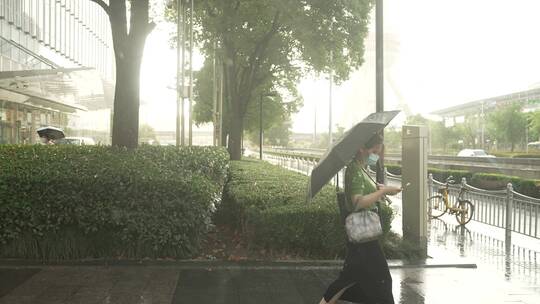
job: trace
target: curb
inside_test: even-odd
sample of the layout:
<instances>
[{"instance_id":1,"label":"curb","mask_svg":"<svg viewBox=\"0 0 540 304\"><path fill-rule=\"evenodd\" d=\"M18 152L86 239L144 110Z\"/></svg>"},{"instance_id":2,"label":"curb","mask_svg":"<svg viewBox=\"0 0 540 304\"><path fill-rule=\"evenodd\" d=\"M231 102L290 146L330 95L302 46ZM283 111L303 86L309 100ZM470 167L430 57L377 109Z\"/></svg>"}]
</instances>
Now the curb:
<instances>
[{"instance_id":1,"label":"curb","mask_svg":"<svg viewBox=\"0 0 540 304\"><path fill-rule=\"evenodd\" d=\"M198 260L88 260L66 261L47 261L31 260L9 259L0 259L0 268L15 267L37 267L41 266L45 267L56 266L100 266L111 267L134 266L147 266L172 267L182 269L238 269L261 270L283 270L287 269L308 270L326 269L330 270L337 269L341 269L343 265L343 260L304 260L282 261L262 261L248 260L244 261ZM429 260L423 261L414 261L388 260L389 269L428 268L469 268L476 269L477 265L473 263L456 262L444 263Z\"/></svg>"}]
</instances>

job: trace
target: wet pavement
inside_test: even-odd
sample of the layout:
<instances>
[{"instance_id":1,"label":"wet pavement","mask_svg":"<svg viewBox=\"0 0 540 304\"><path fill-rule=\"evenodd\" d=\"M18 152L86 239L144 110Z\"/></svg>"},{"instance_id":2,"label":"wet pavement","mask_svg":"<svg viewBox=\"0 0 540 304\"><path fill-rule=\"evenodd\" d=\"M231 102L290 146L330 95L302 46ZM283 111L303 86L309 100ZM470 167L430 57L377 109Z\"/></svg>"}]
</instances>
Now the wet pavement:
<instances>
[{"instance_id":1,"label":"wet pavement","mask_svg":"<svg viewBox=\"0 0 540 304\"><path fill-rule=\"evenodd\" d=\"M327 286L338 275L342 261L246 262L192 261L150 261L142 264L130 262L118 262L104 266L95 263L47 266L29 262L0 261L0 304L37 303L43 304L62 303L149 303L219 303L223 304L244 303L318 303ZM393 282L393 290L396 303L410 304L433 303L491 303L517 303L540 304L540 245L538 240L516 234L512 238L514 243L506 250L503 230L471 221L466 227L456 226L454 217L444 217L430 222L428 249L429 259L424 262L407 264L399 261L389 261ZM399 233L399 212L393 227ZM401 203L396 199L393 206L399 211Z\"/></svg>"},{"instance_id":2,"label":"wet pavement","mask_svg":"<svg viewBox=\"0 0 540 304\"><path fill-rule=\"evenodd\" d=\"M251 303L318 303L327 286L336 278L341 267L341 261L249 262L202 262L198 261L130 263L116 263L112 266L102 266L98 264L45 266L28 262L16 263L0 260L0 304L37 303L41 304L64 303L131 303L151 304L156 303L218 303L222 304ZM540 304L540 240L513 233L511 246L505 246L504 230L472 221L465 227L457 226L454 217L444 216L439 220L432 220L429 227L428 248L429 259L425 262L409 264L398 261L389 261L393 282L393 290L396 303L409 304L435 303L440 304L495 303L513 303ZM401 201L397 196L392 203L397 215L392 227L395 232L401 233Z\"/></svg>"},{"instance_id":3,"label":"wet pavement","mask_svg":"<svg viewBox=\"0 0 540 304\"><path fill-rule=\"evenodd\" d=\"M156 266L52 266L42 267L36 272L34 267L0 267L0 280L4 282L15 273L19 272L27 276L25 281L11 287L8 293L0 298L0 303L38 303L42 304L57 303L168 303L219 303L223 304L244 303L317 303L328 284L338 275L340 264L333 262L322 264L316 262L300 263L266 263L246 264L183 262L185 263ZM393 290L396 303L412 304L429 303L520 303L535 304L540 303L540 288L536 285L517 284L486 274L479 269L464 267L463 268L432 264L427 267L420 266L402 265L391 261L391 271L393 279Z\"/></svg>"}]
</instances>

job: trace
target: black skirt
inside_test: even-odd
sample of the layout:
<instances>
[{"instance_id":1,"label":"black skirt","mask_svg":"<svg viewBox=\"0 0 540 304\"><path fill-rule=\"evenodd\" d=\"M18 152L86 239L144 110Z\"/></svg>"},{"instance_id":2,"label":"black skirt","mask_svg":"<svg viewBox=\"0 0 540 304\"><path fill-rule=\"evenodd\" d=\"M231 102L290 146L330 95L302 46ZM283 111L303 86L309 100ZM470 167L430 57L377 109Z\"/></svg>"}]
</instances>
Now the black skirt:
<instances>
[{"instance_id":1,"label":"black skirt","mask_svg":"<svg viewBox=\"0 0 540 304\"><path fill-rule=\"evenodd\" d=\"M330 301L337 293L348 286L352 284L339 299L355 303L376 304L394 304L392 289L392 280L386 259L382 251L379 241L376 240L360 244L347 243L347 253L343 268L339 276L328 288L324 295L325 302Z\"/></svg>"}]
</instances>

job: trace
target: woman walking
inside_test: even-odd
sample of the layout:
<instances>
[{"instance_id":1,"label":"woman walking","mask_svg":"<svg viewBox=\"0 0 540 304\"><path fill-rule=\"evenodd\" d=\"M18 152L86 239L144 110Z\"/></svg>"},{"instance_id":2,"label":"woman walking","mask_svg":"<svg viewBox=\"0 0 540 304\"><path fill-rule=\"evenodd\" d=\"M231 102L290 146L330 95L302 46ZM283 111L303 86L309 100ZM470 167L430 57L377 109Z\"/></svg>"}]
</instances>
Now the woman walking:
<instances>
[{"instance_id":1,"label":"woman walking","mask_svg":"<svg viewBox=\"0 0 540 304\"><path fill-rule=\"evenodd\" d=\"M338 278L329 286L319 304L334 304L339 299L357 303L376 304L394 304L392 289L392 280L386 259L378 239L359 243L347 242L347 252L343 268ZM373 137L360 149L355 157L347 167L345 175L345 185L346 207L348 214L364 210L376 210L376 203L386 195L394 195L400 192L400 188L375 184L368 175L366 171L366 166L375 164L382 149L383 139L378 134Z\"/></svg>"}]
</instances>

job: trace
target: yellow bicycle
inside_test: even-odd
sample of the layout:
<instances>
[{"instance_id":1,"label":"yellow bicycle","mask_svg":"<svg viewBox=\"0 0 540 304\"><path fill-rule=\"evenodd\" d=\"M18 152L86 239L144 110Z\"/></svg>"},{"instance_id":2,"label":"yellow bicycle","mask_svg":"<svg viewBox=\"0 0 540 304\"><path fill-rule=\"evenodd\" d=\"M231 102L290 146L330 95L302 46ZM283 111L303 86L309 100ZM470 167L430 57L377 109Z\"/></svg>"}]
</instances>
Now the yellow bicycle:
<instances>
[{"instance_id":1,"label":"yellow bicycle","mask_svg":"<svg viewBox=\"0 0 540 304\"><path fill-rule=\"evenodd\" d=\"M429 218L439 218L447 212L452 215L455 215L457 222L461 225L467 224L472 218L475 210L474 206L469 200L463 199L463 196L466 191L465 187L461 187L456 203L452 206L449 200L449 185L455 183L452 176L450 176L446 179L445 186L439 189L437 194L428 198L428 202Z\"/></svg>"}]
</instances>

